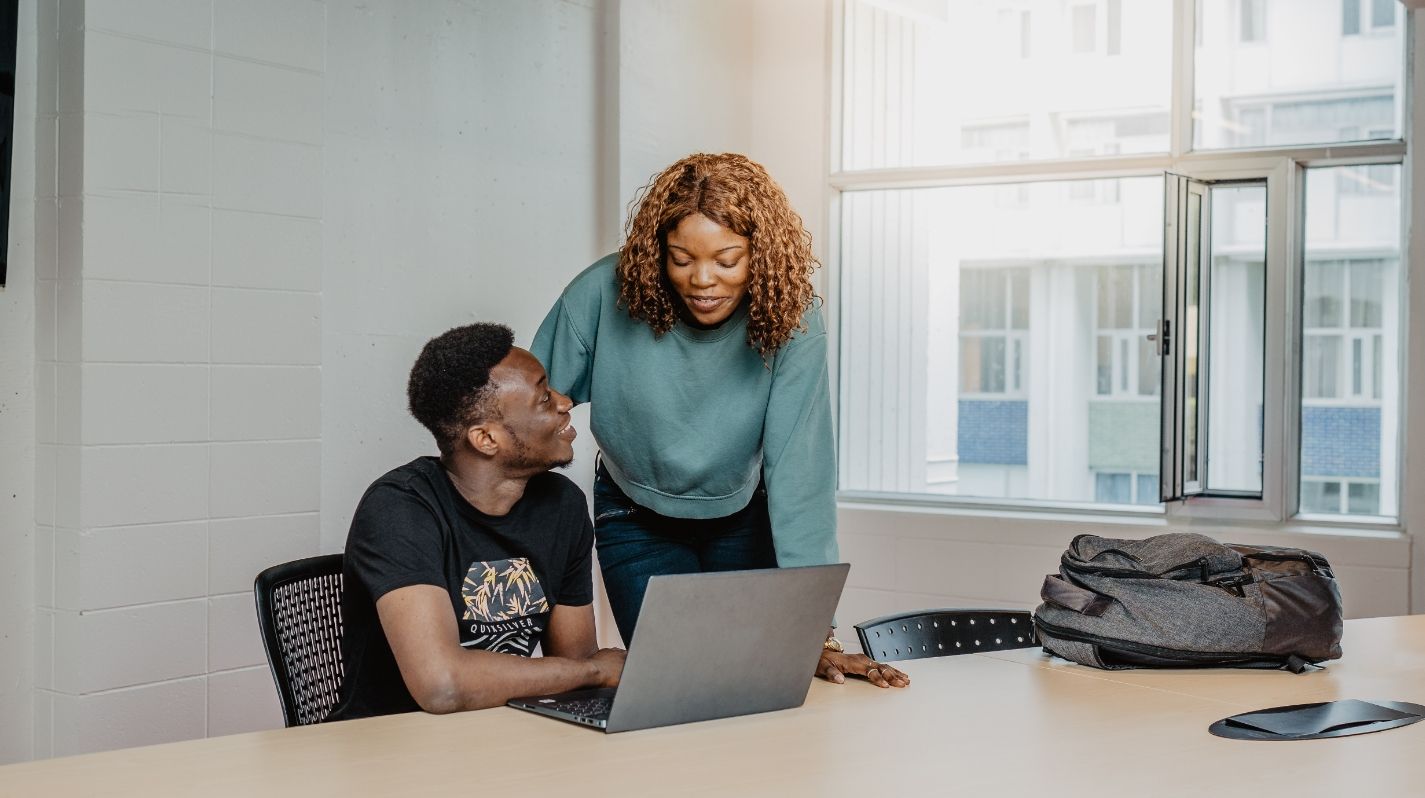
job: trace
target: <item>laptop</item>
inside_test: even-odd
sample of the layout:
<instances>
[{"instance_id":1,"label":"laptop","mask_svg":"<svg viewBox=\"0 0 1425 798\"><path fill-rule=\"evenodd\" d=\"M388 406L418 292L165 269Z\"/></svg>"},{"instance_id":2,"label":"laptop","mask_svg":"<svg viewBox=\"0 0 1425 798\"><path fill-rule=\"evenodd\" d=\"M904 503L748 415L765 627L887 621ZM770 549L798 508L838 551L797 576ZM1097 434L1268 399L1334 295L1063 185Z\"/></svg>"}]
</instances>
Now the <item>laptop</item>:
<instances>
[{"instance_id":1,"label":"laptop","mask_svg":"<svg viewBox=\"0 0 1425 798\"><path fill-rule=\"evenodd\" d=\"M507 705L612 733L799 707L805 701L850 565L844 564L651 577L619 686L510 700Z\"/></svg>"}]
</instances>

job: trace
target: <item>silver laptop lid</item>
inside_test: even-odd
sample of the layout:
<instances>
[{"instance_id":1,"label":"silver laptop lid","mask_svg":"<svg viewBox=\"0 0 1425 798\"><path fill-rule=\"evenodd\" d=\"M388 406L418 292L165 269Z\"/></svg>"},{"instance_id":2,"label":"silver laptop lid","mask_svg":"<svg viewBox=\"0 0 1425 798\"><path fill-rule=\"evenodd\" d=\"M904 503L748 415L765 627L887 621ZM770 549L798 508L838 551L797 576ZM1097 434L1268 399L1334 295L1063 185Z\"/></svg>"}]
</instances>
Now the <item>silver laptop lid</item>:
<instances>
[{"instance_id":1,"label":"silver laptop lid","mask_svg":"<svg viewBox=\"0 0 1425 798\"><path fill-rule=\"evenodd\" d=\"M651 577L606 730L623 731L798 707L804 702L850 566L846 564Z\"/></svg>"}]
</instances>

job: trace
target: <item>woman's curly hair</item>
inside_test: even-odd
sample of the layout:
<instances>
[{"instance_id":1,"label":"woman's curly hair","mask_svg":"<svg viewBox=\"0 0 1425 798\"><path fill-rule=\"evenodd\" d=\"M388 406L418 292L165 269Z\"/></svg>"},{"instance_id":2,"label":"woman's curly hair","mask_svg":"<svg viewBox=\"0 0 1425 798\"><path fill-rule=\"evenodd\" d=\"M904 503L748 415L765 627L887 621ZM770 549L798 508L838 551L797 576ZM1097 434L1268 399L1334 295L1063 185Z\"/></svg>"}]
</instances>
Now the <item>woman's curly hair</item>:
<instances>
[{"instance_id":1,"label":"woman's curly hair","mask_svg":"<svg viewBox=\"0 0 1425 798\"><path fill-rule=\"evenodd\" d=\"M677 300L666 275L666 235L688 216L699 213L750 241L748 304L748 343L765 358L772 355L802 327L802 317L816 297L810 276L819 264L812 251L811 237L782 190L761 165L740 154L699 154L681 159L653 178L634 200L638 207L629 217L617 269L619 304L661 336L672 328L678 316Z\"/></svg>"}]
</instances>

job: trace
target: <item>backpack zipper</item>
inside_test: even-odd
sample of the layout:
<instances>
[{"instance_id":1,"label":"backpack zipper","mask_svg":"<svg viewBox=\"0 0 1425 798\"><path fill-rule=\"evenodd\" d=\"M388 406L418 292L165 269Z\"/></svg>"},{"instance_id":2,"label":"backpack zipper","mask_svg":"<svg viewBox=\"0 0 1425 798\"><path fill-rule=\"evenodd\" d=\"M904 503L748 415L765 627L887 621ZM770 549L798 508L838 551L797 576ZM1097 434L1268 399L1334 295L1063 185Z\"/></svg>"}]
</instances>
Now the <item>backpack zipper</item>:
<instances>
[{"instance_id":1,"label":"backpack zipper","mask_svg":"<svg viewBox=\"0 0 1425 798\"><path fill-rule=\"evenodd\" d=\"M1114 649L1166 659L1208 662L1225 665L1237 662L1270 662L1285 664L1287 657L1264 654L1249 656L1239 652L1190 652L1159 647L1130 641L1114 640L1045 623L1036 616L1034 622L1036 627L1053 636L1076 642L1085 643L1110 650Z\"/></svg>"},{"instance_id":2,"label":"backpack zipper","mask_svg":"<svg viewBox=\"0 0 1425 798\"><path fill-rule=\"evenodd\" d=\"M1172 573L1196 568L1200 571L1199 578L1204 584L1208 581L1210 561L1206 556L1165 569L1160 574L1105 566L1096 566L1074 562L1070 562L1067 553L1061 557L1061 567L1078 572L1116 578L1174 579L1174 581L1182 581L1166 575Z\"/></svg>"},{"instance_id":3,"label":"backpack zipper","mask_svg":"<svg viewBox=\"0 0 1425 798\"><path fill-rule=\"evenodd\" d=\"M1331 565L1325 560L1308 553L1296 554L1268 553L1258 553L1256 554L1242 554L1243 559L1251 559L1282 562L1288 562L1292 561L1301 562L1311 565L1313 569L1329 570Z\"/></svg>"}]
</instances>

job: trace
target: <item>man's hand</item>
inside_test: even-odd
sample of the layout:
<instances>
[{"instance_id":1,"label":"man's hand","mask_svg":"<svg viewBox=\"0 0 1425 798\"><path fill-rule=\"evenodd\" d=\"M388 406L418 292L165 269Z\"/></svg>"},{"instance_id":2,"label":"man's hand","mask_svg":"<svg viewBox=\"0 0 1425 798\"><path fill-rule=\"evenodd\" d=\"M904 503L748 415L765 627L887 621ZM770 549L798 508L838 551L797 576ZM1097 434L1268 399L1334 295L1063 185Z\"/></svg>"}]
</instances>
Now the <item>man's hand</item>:
<instances>
[{"instance_id":1,"label":"man's hand","mask_svg":"<svg viewBox=\"0 0 1425 798\"><path fill-rule=\"evenodd\" d=\"M598 672L598 687L618 687L627 652L623 649L611 648L605 648L597 651L589 660Z\"/></svg>"},{"instance_id":2,"label":"man's hand","mask_svg":"<svg viewBox=\"0 0 1425 798\"><path fill-rule=\"evenodd\" d=\"M891 666L876 662L863 654L850 654L824 650L817 668L816 676L838 684L844 682L846 675L863 677L876 686L884 688L903 688L909 686L910 680L906 674Z\"/></svg>"}]
</instances>

